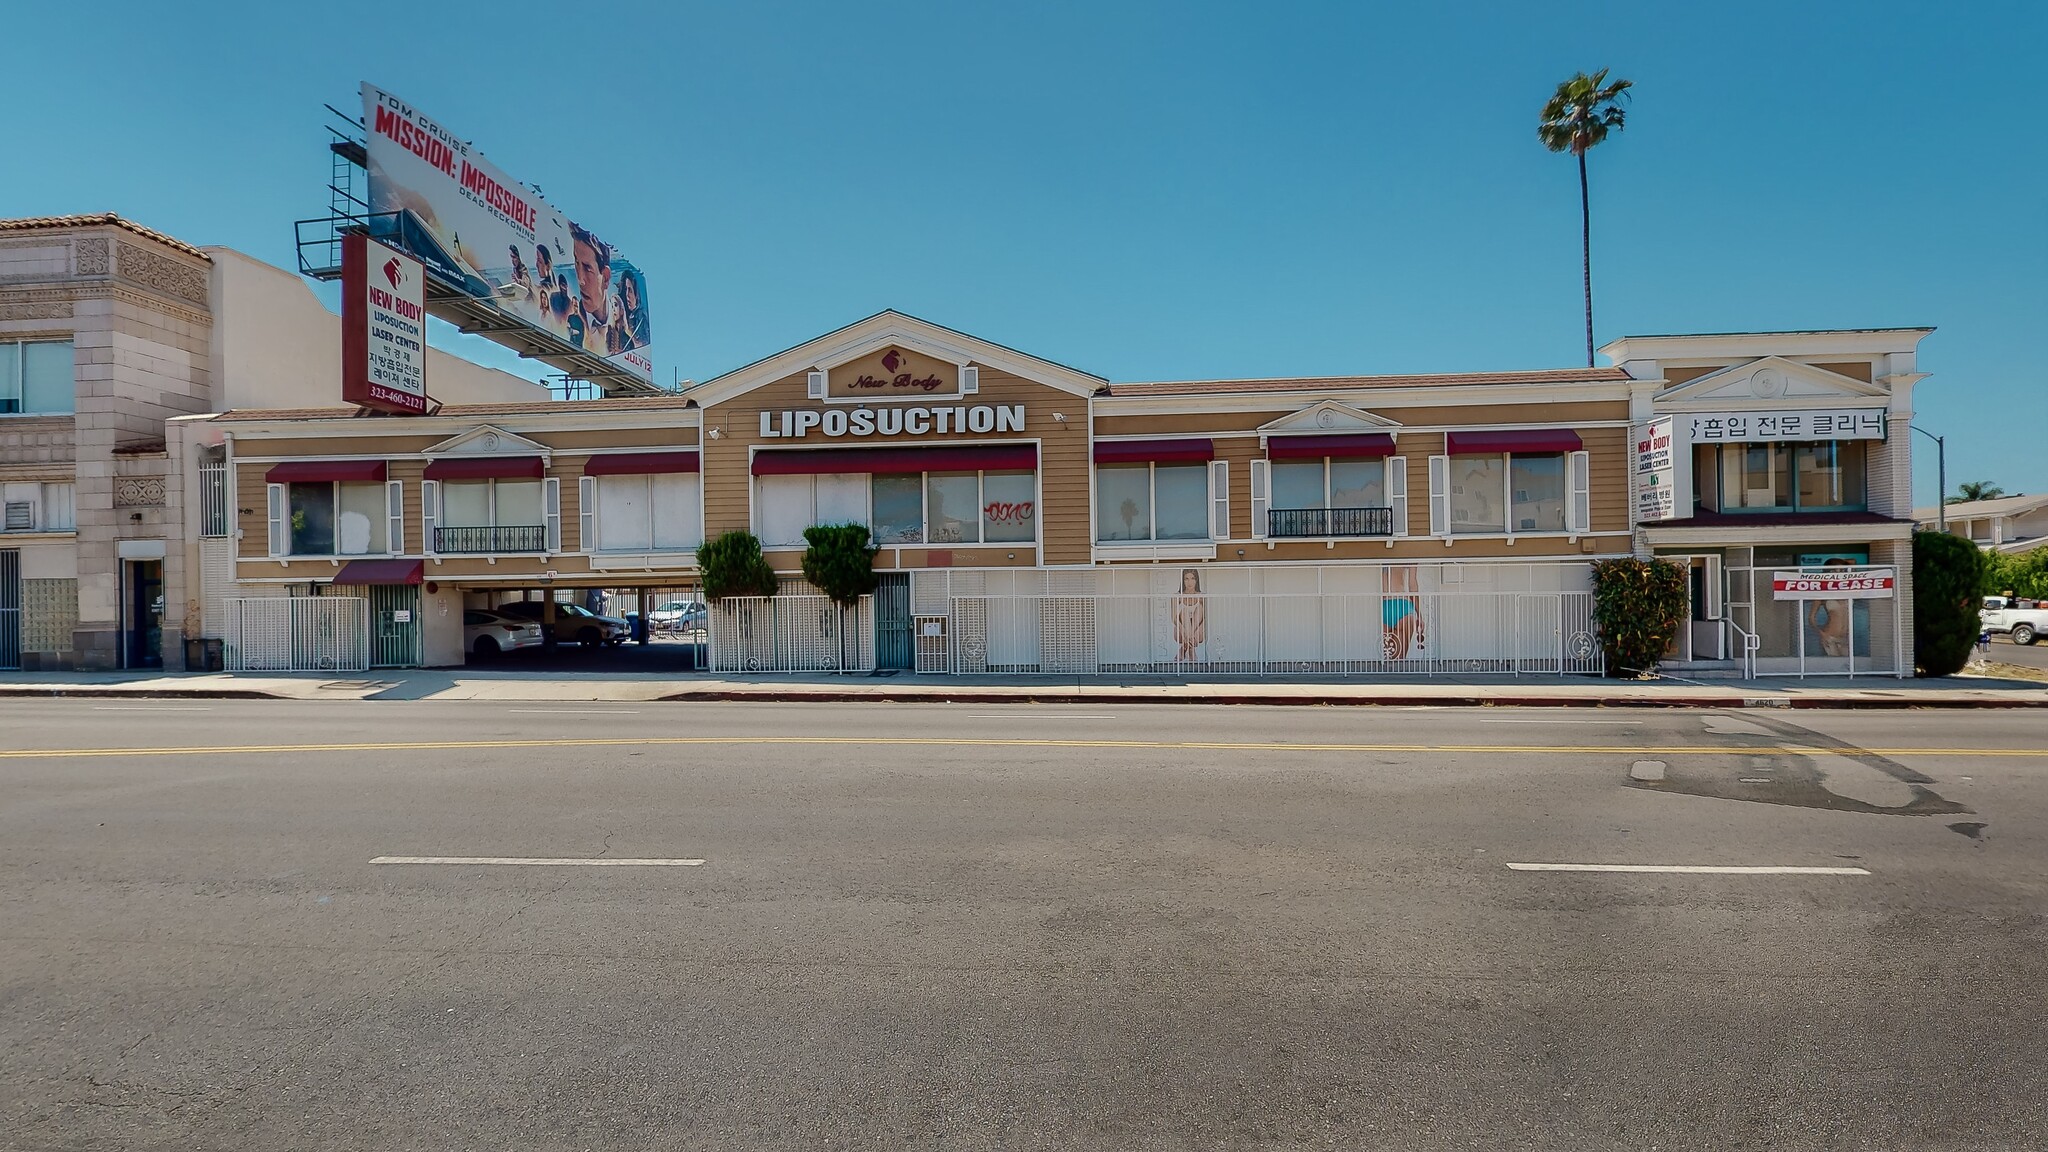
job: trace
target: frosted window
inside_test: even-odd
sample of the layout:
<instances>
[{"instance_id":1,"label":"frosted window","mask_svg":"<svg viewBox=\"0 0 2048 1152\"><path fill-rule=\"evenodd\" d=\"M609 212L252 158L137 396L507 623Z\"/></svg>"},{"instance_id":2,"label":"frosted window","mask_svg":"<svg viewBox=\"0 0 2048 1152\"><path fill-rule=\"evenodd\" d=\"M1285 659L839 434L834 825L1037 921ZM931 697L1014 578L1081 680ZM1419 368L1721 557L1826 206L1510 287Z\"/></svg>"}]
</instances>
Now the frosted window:
<instances>
[{"instance_id":1,"label":"frosted window","mask_svg":"<svg viewBox=\"0 0 2048 1152\"><path fill-rule=\"evenodd\" d=\"M652 548L653 540L648 493L648 477L640 475L598 477L598 537L603 551L646 551Z\"/></svg>"},{"instance_id":2,"label":"frosted window","mask_svg":"<svg viewBox=\"0 0 2048 1152\"><path fill-rule=\"evenodd\" d=\"M863 473L822 474L815 477L815 511L817 524L869 524L868 505L869 476Z\"/></svg>"},{"instance_id":3,"label":"frosted window","mask_svg":"<svg viewBox=\"0 0 2048 1152\"><path fill-rule=\"evenodd\" d=\"M1498 455L1454 456L1449 459L1451 528L1452 533L1503 533L1506 529L1504 458Z\"/></svg>"},{"instance_id":4,"label":"frosted window","mask_svg":"<svg viewBox=\"0 0 2048 1152\"><path fill-rule=\"evenodd\" d=\"M699 498L699 476L690 473L656 475L648 478L651 499L653 544L656 549L671 550L693 549L702 543L701 508Z\"/></svg>"},{"instance_id":5,"label":"frosted window","mask_svg":"<svg viewBox=\"0 0 2048 1152\"><path fill-rule=\"evenodd\" d=\"M958 474L930 474L927 479L926 514L929 526L929 542L939 544L979 543L980 518L979 481L976 473Z\"/></svg>"},{"instance_id":6,"label":"frosted window","mask_svg":"<svg viewBox=\"0 0 2048 1152\"><path fill-rule=\"evenodd\" d=\"M756 478L756 507L760 538L765 547L804 546L803 529L813 524L813 477L808 475L764 476Z\"/></svg>"},{"instance_id":7,"label":"frosted window","mask_svg":"<svg viewBox=\"0 0 2048 1152\"><path fill-rule=\"evenodd\" d=\"M388 552L388 498L385 485L381 483L340 483L340 511L336 523L337 553L343 555L382 554Z\"/></svg>"},{"instance_id":8,"label":"frosted window","mask_svg":"<svg viewBox=\"0 0 2048 1152\"><path fill-rule=\"evenodd\" d=\"M1151 516L1150 465L1133 465L1104 465L1097 468L1097 539L1105 541L1151 540Z\"/></svg>"},{"instance_id":9,"label":"frosted window","mask_svg":"<svg viewBox=\"0 0 2048 1152\"><path fill-rule=\"evenodd\" d=\"M982 533L985 542L1027 542L1036 540L1036 473L1028 472L985 472L982 482Z\"/></svg>"}]
</instances>

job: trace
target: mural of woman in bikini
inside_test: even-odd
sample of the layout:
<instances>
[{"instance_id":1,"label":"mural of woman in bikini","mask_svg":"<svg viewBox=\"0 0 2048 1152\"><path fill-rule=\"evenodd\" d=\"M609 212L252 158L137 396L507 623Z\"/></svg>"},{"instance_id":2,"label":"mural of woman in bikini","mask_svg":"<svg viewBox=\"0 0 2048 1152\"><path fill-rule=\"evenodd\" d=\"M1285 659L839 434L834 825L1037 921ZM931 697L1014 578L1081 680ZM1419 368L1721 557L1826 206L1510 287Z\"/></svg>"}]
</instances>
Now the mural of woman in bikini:
<instances>
[{"instance_id":1,"label":"mural of woman in bikini","mask_svg":"<svg viewBox=\"0 0 2048 1152\"><path fill-rule=\"evenodd\" d=\"M1409 658L1411 647L1418 653L1426 647L1426 629L1420 610L1420 575L1415 565L1393 565L1382 569L1384 652L1387 660L1401 660Z\"/></svg>"},{"instance_id":2,"label":"mural of woman in bikini","mask_svg":"<svg viewBox=\"0 0 2048 1152\"><path fill-rule=\"evenodd\" d=\"M1202 592L1199 572L1189 567L1181 572L1181 592L1172 598L1170 607L1178 662L1197 662L1201 660L1201 648L1206 638L1206 603Z\"/></svg>"}]
</instances>

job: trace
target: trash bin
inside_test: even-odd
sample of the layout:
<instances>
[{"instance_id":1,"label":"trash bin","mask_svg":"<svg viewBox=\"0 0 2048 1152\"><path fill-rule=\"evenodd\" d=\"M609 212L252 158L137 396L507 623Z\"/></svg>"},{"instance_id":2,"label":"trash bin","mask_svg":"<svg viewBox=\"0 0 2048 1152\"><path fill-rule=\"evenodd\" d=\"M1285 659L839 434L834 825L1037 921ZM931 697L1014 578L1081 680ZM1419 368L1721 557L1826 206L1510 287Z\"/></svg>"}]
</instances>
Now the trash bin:
<instances>
[{"instance_id":1,"label":"trash bin","mask_svg":"<svg viewBox=\"0 0 2048 1152\"><path fill-rule=\"evenodd\" d=\"M648 641L648 623L646 617L639 613L630 613L631 631L632 640L636 643L645 645Z\"/></svg>"}]
</instances>

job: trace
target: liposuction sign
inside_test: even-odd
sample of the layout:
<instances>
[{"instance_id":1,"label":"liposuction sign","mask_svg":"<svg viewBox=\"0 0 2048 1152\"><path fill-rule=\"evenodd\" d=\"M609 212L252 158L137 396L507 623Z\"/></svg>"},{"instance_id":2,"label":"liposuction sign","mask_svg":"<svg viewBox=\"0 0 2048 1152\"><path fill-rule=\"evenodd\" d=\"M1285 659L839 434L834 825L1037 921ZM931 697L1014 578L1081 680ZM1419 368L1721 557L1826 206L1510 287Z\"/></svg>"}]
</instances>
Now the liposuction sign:
<instances>
[{"instance_id":1,"label":"liposuction sign","mask_svg":"<svg viewBox=\"0 0 2048 1152\"><path fill-rule=\"evenodd\" d=\"M824 409L769 410L759 413L759 437L803 439L814 434L826 438L885 436L944 436L990 433L1023 433L1025 421L1025 405L879 406L873 409L832 407Z\"/></svg>"}]
</instances>

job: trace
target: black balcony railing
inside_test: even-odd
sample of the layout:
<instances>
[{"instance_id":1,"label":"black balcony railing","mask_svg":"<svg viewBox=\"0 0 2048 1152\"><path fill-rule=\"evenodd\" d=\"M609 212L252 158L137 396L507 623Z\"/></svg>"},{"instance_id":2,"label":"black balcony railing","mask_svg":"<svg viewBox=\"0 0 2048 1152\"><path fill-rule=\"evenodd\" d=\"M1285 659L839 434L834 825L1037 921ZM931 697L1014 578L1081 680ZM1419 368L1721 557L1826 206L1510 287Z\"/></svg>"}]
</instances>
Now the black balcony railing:
<instances>
[{"instance_id":1,"label":"black balcony railing","mask_svg":"<svg viewBox=\"0 0 2048 1152\"><path fill-rule=\"evenodd\" d=\"M435 551L446 554L491 554L544 552L546 548L546 527L539 525L527 526L463 527L442 527L435 530Z\"/></svg>"},{"instance_id":2,"label":"black balcony railing","mask_svg":"<svg viewBox=\"0 0 2048 1152\"><path fill-rule=\"evenodd\" d=\"M1367 537L1392 535L1392 510L1388 506L1326 509L1269 509L1269 537Z\"/></svg>"}]
</instances>

